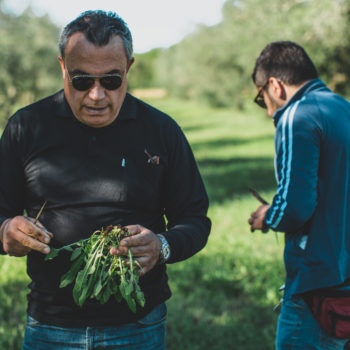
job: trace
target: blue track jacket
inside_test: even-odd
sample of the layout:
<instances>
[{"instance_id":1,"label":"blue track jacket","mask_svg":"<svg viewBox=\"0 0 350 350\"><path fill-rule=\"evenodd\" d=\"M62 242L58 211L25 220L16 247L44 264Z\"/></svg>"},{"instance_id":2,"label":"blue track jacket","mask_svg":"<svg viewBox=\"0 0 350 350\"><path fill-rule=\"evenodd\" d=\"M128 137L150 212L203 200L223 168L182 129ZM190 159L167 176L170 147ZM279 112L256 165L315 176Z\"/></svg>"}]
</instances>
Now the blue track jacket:
<instances>
[{"instance_id":1,"label":"blue track jacket","mask_svg":"<svg viewBox=\"0 0 350 350\"><path fill-rule=\"evenodd\" d=\"M285 232L285 244L284 259L287 272L285 297L316 289L334 286L342 283L350 277L350 103L338 95L331 92L321 80L315 79L304 84L284 107L276 111L273 117L276 128L275 141L276 154L275 167L278 187L271 206L265 217L266 224L275 231Z\"/></svg>"}]
</instances>

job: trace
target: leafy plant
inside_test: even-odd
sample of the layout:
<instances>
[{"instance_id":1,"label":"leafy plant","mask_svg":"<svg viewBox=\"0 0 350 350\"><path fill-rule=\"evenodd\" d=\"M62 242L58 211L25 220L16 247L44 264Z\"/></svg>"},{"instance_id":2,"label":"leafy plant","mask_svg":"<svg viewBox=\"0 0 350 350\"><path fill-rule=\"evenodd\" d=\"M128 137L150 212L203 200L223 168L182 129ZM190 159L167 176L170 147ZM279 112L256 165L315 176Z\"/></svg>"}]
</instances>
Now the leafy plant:
<instances>
[{"instance_id":1,"label":"leafy plant","mask_svg":"<svg viewBox=\"0 0 350 350\"><path fill-rule=\"evenodd\" d=\"M102 304L106 303L112 295L120 302L124 299L132 311L136 313L136 301L142 308L145 303L144 295L138 283L139 279L139 271L141 267L138 262L134 259L129 248L127 257L114 255L109 254L110 247L117 248L123 238L130 235L129 231L120 225L116 226L109 225L106 229L102 229L94 232L91 237L56 249L52 247L50 253L46 256L45 260L50 260L56 257L60 251L65 250L71 252L71 261L73 262L70 269L61 277L60 287L64 288L75 281L73 292L73 297L75 302L78 306L82 307L87 298L95 298Z\"/></svg>"}]
</instances>

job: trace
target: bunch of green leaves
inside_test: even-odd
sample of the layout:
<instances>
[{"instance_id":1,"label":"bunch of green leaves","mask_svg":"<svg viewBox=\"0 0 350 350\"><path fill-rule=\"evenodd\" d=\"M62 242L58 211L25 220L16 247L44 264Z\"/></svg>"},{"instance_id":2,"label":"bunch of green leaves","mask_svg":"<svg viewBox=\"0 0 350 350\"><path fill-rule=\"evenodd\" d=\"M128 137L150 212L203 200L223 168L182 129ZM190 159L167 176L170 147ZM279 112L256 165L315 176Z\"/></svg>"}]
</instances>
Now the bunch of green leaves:
<instances>
[{"instance_id":1,"label":"bunch of green leaves","mask_svg":"<svg viewBox=\"0 0 350 350\"><path fill-rule=\"evenodd\" d=\"M130 235L129 230L119 225L117 226L108 226L105 230L103 229L94 232L91 237L56 249L52 247L50 253L46 256L45 260L50 260L56 257L62 249L71 252L71 256L70 260L73 262L70 269L61 277L60 286L62 288L67 286L75 281L73 292L73 297L76 304L82 307L87 298L95 298L102 304L106 303L112 295L120 302L124 299L132 311L136 313L136 301L142 308L145 303L144 295L138 283L139 279L139 271L141 267L137 261L133 257L129 248L127 256L110 255L109 251L111 247L117 248L123 238Z\"/></svg>"}]
</instances>

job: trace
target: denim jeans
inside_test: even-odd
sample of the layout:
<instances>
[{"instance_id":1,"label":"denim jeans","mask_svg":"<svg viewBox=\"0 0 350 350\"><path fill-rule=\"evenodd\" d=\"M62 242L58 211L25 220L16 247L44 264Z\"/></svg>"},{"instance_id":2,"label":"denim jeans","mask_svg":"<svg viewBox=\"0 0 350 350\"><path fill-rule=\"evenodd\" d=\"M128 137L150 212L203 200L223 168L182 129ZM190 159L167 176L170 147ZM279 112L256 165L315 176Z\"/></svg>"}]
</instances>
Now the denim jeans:
<instances>
[{"instance_id":1,"label":"denim jeans","mask_svg":"<svg viewBox=\"0 0 350 350\"><path fill-rule=\"evenodd\" d=\"M309 308L302 297L296 297L294 296L289 299L284 301L282 307L278 322L277 330L276 345L276 350L290 350L294 349L307 350L342 350L347 340L342 340L330 337L320 326L316 319L313 316Z\"/></svg>"},{"instance_id":2,"label":"denim jeans","mask_svg":"<svg viewBox=\"0 0 350 350\"><path fill-rule=\"evenodd\" d=\"M60 350L83 349L87 350L98 349L102 350L109 349L148 350L161 350L165 349L165 333L166 307L164 303L154 308L148 315L136 322L114 327L109 327L97 328L93 327L79 328L65 328L42 324L28 316L23 345L23 350Z\"/></svg>"}]
</instances>

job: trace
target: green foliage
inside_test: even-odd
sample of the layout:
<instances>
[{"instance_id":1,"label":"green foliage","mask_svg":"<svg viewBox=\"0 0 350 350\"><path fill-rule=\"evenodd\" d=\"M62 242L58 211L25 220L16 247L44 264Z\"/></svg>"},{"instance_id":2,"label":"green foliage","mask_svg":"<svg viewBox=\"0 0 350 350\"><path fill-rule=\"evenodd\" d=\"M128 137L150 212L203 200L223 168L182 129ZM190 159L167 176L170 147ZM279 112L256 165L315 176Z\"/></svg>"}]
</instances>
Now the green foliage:
<instances>
[{"instance_id":1,"label":"green foliage","mask_svg":"<svg viewBox=\"0 0 350 350\"><path fill-rule=\"evenodd\" d=\"M8 118L19 108L25 105L33 102L58 90L61 86L61 75L59 65L57 59L58 52L57 45L59 31L58 27L51 22L48 16L36 17L29 8L18 17L3 13L0 9L0 62L0 125L4 126Z\"/></svg>"},{"instance_id":2,"label":"green foliage","mask_svg":"<svg viewBox=\"0 0 350 350\"><path fill-rule=\"evenodd\" d=\"M210 105L220 107L233 105L239 108L244 108L246 98L254 93L254 87L251 81L251 75L254 66L255 60L267 43L278 40L290 40L295 41L304 46L318 68L321 78L329 84L331 88L343 93L350 93L349 82L350 77L349 46L350 2L337 0L267 0L263 1L255 0L227 0L223 9L223 21L217 25L212 27L200 26L196 32L186 38L180 43L165 51L160 55L157 64L160 74L160 81L171 93L180 97L191 98L208 102Z\"/></svg>"},{"instance_id":3,"label":"green foliage","mask_svg":"<svg viewBox=\"0 0 350 350\"><path fill-rule=\"evenodd\" d=\"M141 88L151 88L157 86L157 60L161 51L159 49L155 49L143 54L135 54L135 61L128 75L128 89Z\"/></svg>"},{"instance_id":4,"label":"green foliage","mask_svg":"<svg viewBox=\"0 0 350 350\"><path fill-rule=\"evenodd\" d=\"M18 350L22 348L22 342L25 325L25 314L27 301L26 299L26 295L28 291L27 286L29 283L29 279L26 274L26 258L19 258L0 256L0 341L0 349Z\"/></svg>"},{"instance_id":5,"label":"green foliage","mask_svg":"<svg viewBox=\"0 0 350 350\"><path fill-rule=\"evenodd\" d=\"M197 30L178 44L168 49L155 49L144 54L135 54L135 62L128 75L129 89L146 88L166 88L171 95L203 102L215 107L233 106L244 110L247 98L254 94L255 90L250 78L256 58L268 42L278 40L293 40L304 46L318 68L321 77L332 89L343 94L350 94L350 63L348 59L350 52L350 0L226 0L223 10L223 20L215 26L198 26ZM61 88L61 72L57 61L59 28L46 16L36 17L29 8L18 17L2 12L0 6L0 58L2 63L0 67L0 126L3 126L9 116L17 109L40 98L52 93Z\"/></svg>"},{"instance_id":6,"label":"green foliage","mask_svg":"<svg viewBox=\"0 0 350 350\"><path fill-rule=\"evenodd\" d=\"M102 229L93 233L90 237L59 248L51 248L50 254L46 255L45 260L51 260L57 256L62 249L71 252L71 256L70 260L74 262L66 273L61 277L60 288L64 288L75 281L73 291L73 299L78 306L82 307L87 298L94 298L104 305L112 295L120 302L124 299L132 311L136 313L136 300L142 308L145 304L144 295L138 284L139 278L139 270L140 266L137 261L133 259L132 253L128 249L128 257L118 256L112 256L109 252L111 247L119 247L121 240L130 235L128 230L120 226L114 226L110 225L106 229Z\"/></svg>"},{"instance_id":7,"label":"green foliage","mask_svg":"<svg viewBox=\"0 0 350 350\"><path fill-rule=\"evenodd\" d=\"M181 100L163 99L149 102L174 117L183 129L193 148L201 172L208 191L211 204L209 214L213 225L207 246L192 258L180 263L168 265L169 282L174 296L168 301L167 346L168 350L231 349L233 343L236 350L269 350L273 348L277 315L272 310L282 296L278 290L284 279L284 271L282 259L283 240L281 236L276 239L275 234L250 233L247 221L251 212L260 204L246 189L251 186L260 192L270 202L275 188L273 165L274 148L273 143L274 127L270 118L266 117L252 102L245 113L232 109L216 109ZM20 349L26 306L25 296L28 279L25 274L24 259L0 257L0 295L4 296L0 302L0 316L4 323L0 323L0 349Z\"/></svg>"}]
</instances>

